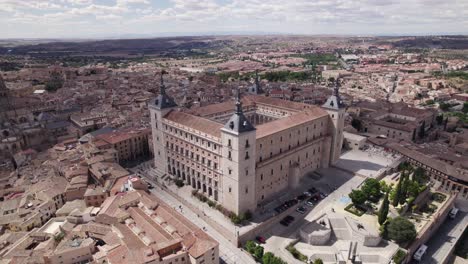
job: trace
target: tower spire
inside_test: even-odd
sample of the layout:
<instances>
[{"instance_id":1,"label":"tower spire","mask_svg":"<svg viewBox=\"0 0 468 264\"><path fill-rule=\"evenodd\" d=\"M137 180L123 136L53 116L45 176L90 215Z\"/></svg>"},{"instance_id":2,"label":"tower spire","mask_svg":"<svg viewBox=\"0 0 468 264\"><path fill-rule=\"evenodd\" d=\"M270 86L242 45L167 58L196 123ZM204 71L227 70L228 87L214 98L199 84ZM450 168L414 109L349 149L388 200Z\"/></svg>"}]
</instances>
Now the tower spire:
<instances>
[{"instance_id":1,"label":"tower spire","mask_svg":"<svg viewBox=\"0 0 468 264\"><path fill-rule=\"evenodd\" d=\"M235 99L235 111L234 113L225 125L224 128L229 130L230 131L234 131L238 133L252 131L256 129L254 127L245 116L242 109L242 104L241 99L240 90L241 89L237 88L237 93Z\"/></svg>"},{"instance_id":2,"label":"tower spire","mask_svg":"<svg viewBox=\"0 0 468 264\"><path fill-rule=\"evenodd\" d=\"M155 107L159 109L163 109L170 108L178 106L170 96L166 94L166 88L164 82L163 75L167 73L163 70L161 71L160 80L160 94L155 98L154 103Z\"/></svg>"},{"instance_id":3,"label":"tower spire","mask_svg":"<svg viewBox=\"0 0 468 264\"><path fill-rule=\"evenodd\" d=\"M165 73L165 71L163 70L161 71L160 80L160 93L161 95L165 95L166 94L164 81L163 76Z\"/></svg>"},{"instance_id":4,"label":"tower spire","mask_svg":"<svg viewBox=\"0 0 468 264\"><path fill-rule=\"evenodd\" d=\"M333 95L339 97L339 94L340 82L338 77L335 82L335 86L333 91Z\"/></svg>"},{"instance_id":5,"label":"tower spire","mask_svg":"<svg viewBox=\"0 0 468 264\"><path fill-rule=\"evenodd\" d=\"M242 104L240 94L240 90L241 89L237 88L236 101L235 103L236 107L236 114L241 114L242 112Z\"/></svg>"}]
</instances>

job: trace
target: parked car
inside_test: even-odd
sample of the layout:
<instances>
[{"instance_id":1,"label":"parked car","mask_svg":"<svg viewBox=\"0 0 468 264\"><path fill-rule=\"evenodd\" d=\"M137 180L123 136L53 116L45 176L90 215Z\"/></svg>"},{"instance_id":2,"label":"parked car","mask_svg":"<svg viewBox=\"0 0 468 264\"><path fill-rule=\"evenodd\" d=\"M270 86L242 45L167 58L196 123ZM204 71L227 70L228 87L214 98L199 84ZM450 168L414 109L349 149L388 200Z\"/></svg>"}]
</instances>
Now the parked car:
<instances>
[{"instance_id":1,"label":"parked car","mask_svg":"<svg viewBox=\"0 0 468 264\"><path fill-rule=\"evenodd\" d=\"M288 225L289 227L289 225L288 221L287 223L284 219L280 221L280 224L287 227Z\"/></svg>"},{"instance_id":2,"label":"parked car","mask_svg":"<svg viewBox=\"0 0 468 264\"><path fill-rule=\"evenodd\" d=\"M307 196L303 194L296 197L298 198L295 198L299 201L302 201L306 199L307 197Z\"/></svg>"},{"instance_id":3,"label":"parked car","mask_svg":"<svg viewBox=\"0 0 468 264\"><path fill-rule=\"evenodd\" d=\"M314 187L311 187L308 191L313 194L319 191Z\"/></svg>"},{"instance_id":4,"label":"parked car","mask_svg":"<svg viewBox=\"0 0 468 264\"><path fill-rule=\"evenodd\" d=\"M312 198L306 201L306 205L310 207L313 207L314 205Z\"/></svg>"},{"instance_id":5,"label":"parked car","mask_svg":"<svg viewBox=\"0 0 468 264\"><path fill-rule=\"evenodd\" d=\"M308 196L306 197L311 197L312 195L312 193L308 191L305 191L304 193L303 191L303 195Z\"/></svg>"},{"instance_id":6,"label":"parked car","mask_svg":"<svg viewBox=\"0 0 468 264\"><path fill-rule=\"evenodd\" d=\"M266 243L266 239L265 238L261 236L257 236L256 239L260 244L265 244Z\"/></svg>"},{"instance_id":7,"label":"parked car","mask_svg":"<svg viewBox=\"0 0 468 264\"><path fill-rule=\"evenodd\" d=\"M323 192L320 192L320 198L323 199L329 195Z\"/></svg>"},{"instance_id":8,"label":"parked car","mask_svg":"<svg viewBox=\"0 0 468 264\"><path fill-rule=\"evenodd\" d=\"M297 208L296 211L302 214L305 214L307 210L306 209L305 207L301 206Z\"/></svg>"},{"instance_id":9,"label":"parked car","mask_svg":"<svg viewBox=\"0 0 468 264\"><path fill-rule=\"evenodd\" d=\"M293 222L295 219L293 216L289 215L285 217L284 220L285 220L289 223Z\"/></svg>"}]
</instances>

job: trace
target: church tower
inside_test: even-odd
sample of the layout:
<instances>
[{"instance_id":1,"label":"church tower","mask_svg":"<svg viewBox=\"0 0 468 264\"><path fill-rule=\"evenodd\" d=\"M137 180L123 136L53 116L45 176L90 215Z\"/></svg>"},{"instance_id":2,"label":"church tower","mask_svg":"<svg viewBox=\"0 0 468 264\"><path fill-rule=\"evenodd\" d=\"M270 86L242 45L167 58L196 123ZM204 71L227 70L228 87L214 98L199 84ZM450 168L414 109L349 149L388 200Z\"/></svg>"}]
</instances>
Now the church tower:
<instances>
[{"instance_id":1,"label":"church tower","mask_svg":"<svg viewBox=\"0 0 468 264\"><path fill-rule=\"evenodd\" d=\"M340 87L339 79L337 78L333 92L333 93L322 106L328 113L331 119L330 123L329 121L330 133L332 137L331 141L330 158L329 160L331 165L336 163L340 156L343 143L343 134L344 124L345 106L342 101L339 94L339 85Z\"/></svg>"},{"instance_id":2,"label":"church tower","mask_svg":"<svg viewBox=\"0 0 468 264\"><path fill-rule=\"evenodd\" d=\"M255 173L256 141L256 130L243 113L239 89L237 93L235 112L221 130L222 152L222 157L223 181L222 185L223 191L223 203L227 209L239 215L249 210L252 212L256 209L255 192Z\"/></svg>"},{"instance_id":3,"label":"church tower","mask_svg":"<svg viewBox=\"0 0 468 264\"><path fill-rule=\"evenodd\" d=\"M263 89L262 89L258 73L258 70L256 70L255 73L255 84L249 88L248 92L252 94L259 95L264 93Z\"/></svg>"},{"instance_id":4,"label":"church tower","mask_svg":"<svg viewBox=\"0 0 468 264\"><path fill-rule=\"evenodd\" d=\"M163 78L163 72L161 72L160 83L160 92L159 96L152 101L149 106L151 117L152 135L154 150L154 160L156 169L156 173L161 176L168 173L167 159L165 147L165 142L163 122L163 117L177 106L173 99L166 94L166 89Z\"/></svg>"}]
</instances>

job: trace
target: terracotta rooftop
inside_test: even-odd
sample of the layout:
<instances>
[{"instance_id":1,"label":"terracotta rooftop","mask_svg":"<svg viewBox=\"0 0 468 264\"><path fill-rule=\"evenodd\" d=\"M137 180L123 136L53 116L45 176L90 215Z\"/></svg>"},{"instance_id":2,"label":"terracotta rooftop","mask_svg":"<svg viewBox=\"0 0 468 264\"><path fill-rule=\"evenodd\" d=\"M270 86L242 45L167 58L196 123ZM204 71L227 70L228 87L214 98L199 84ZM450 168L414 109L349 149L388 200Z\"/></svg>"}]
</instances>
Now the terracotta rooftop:
<instances>
[{"instance_id":1,"label":"terracotta rooftop","mask_svg":"<svg viewBox=\"0 0 468 264\"><path fill-rule=\"evenodd\" d=\"M172 121L185 126L205 133L217 137L221 137L221 133L220 129L224 126L222 124L215 122L205 118L177 111L170 111L164 118L170 121Z\"/></svg>"},{"instance_id":2,"label":"terracotta rooftop","mask_svg":"<svg viewBox=\"0 0 468 264\"><path fill-rule=\"evenodd\" d=\"M442 173L455 178L463 181L468 182L468 174L463 174L455 167L447 163L438 160L424 154L420 152L406 147L401 144L391 142L387 144L388 147L400 153L405 156L409 157L421 163Z\"/></svg>"},{"instance_id":3,"label":"terracotta rooftop","mask_svg":"<svg viewBox=\"0 0 468 264\"><path fill-rule=\"evenodd\" d=\"M326 111L318 107L314 107L304 112L299 113L286 117L266 123L260 125L255 128L257 129L256 136L257 139L277 133L285 129L292 127L297 126L310 121L323 117L328 116Z\"/></svg>"}]
</instances>

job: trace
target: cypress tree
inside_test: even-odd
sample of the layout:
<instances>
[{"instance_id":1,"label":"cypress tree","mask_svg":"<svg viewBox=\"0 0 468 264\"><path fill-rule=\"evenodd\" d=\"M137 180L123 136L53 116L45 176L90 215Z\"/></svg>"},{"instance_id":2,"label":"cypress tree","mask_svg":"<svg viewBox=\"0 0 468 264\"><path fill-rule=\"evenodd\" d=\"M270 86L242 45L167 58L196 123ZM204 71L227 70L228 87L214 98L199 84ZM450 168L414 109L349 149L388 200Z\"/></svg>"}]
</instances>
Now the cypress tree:
<instances>
[{"instance_id":1,"label":"cypress tree","mask_svg":"<svg viewBox=\"0 0 468 264\"><path fill-rule=\"evenodd\" d=\"M402 180L401 189L399 197L399 204L402 205L406 202L407 192L410 179L409 180L409 175L405 175L404 179Z\"/></svg>"},{"instance_id":2,"label":"cypress tree","mask_svg":"<svg viewBox=\"0 0 468 264\"><path fill-rule=\"evenodd\" d=\"M378 212L378 221L381 226L385 221L386 221L389 210L389 200L388 196L389 196L388 192L387 192L384 197L384 199L380 208Z\"/></svg>"},{"instance_id":3,"label":"cypress tree","mask_svg":"<svg viewBox=\"0 0 468 264\"><path fill-rule=\"evenodd\" d=\"M395 194L393 198L392 204L394 207L398 206L399 203L401 198L400 198L401 196L402 182L405 176L405 173L403 172L400 177L395 190Z\"/></svg>"}]
</instances>

